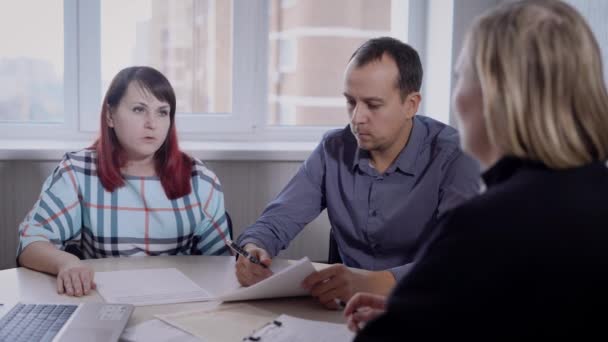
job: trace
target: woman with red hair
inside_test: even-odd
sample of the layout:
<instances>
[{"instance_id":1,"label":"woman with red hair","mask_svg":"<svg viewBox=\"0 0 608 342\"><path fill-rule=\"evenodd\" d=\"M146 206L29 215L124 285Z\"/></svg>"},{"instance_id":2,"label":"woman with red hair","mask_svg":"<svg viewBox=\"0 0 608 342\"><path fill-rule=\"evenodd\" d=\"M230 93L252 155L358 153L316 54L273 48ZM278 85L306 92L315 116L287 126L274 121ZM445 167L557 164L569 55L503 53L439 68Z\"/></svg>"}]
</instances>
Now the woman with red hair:
<instances>
[{"instance_id":1,"label":"woman with red hair","mask_svg":"<svg viewBox=\"0 0 608 342\"><path fill-rule=\"evenodd\" d=\"M93 270L79 259L147 255L229 254L225 243L229 237L222 190L218 178L198 160L179 150L175 125L176 100L172 86L160 72L151 67L137 67L125 68L117 74L111 83L102 104L100 137L91 147L80 151L67 153L53 173L43 185L40 197L19 228L18 260L21 265L36 270L57 275L57 291L72 296L86 295L95 287Z\"/></svg>"}]
</instances>

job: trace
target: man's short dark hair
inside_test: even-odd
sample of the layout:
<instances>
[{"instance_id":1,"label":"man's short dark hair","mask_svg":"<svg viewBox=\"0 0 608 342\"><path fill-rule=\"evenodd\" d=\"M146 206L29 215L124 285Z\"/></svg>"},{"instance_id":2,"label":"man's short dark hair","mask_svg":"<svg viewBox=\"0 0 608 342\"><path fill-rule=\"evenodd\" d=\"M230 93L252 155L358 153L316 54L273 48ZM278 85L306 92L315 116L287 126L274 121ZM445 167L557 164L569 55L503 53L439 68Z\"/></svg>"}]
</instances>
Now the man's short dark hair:
<instances>
[{"instance_id":1,"label":"man's short dark hair","mask_svg":"<svg viewBox=\"0 0 608 342\"><path fill-rule=\"evenodd\" d=\"M420 91L422 81L423 71L420 59L417 51L407 44L391 37L379 37L367 41L354 52L349 61L354 60L357 67L364 66L373 61L379 61L385 53L394 60L398 68L399 73L396 85L400 90L403 99L410 93L416 91Z\"/></svg>"}]
</instances>

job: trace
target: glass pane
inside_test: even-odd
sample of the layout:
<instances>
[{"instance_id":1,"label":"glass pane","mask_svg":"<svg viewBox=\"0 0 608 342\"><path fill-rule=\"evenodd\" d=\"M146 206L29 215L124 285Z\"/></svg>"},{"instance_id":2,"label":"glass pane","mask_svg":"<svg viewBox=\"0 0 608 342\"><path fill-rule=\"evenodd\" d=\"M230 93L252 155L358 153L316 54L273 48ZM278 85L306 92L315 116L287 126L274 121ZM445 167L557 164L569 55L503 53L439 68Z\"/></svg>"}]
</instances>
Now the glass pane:
<instances>
[{"instance_id":1,"label":"glass pane","mask_svg":"<svg viewBox=\"0 0 608 342\"><path fill-rule=\"evenodd\" d=\"M64 19L63 0L5 0L0 2L0 62L0 121L29 122L61 122L64 118Z\"/></svg>"},{"instance_id":2,"label":"glass pane","mask_svg":"<svg viewBox=\"0 0 608 342\"><path fill-rule=\"evenodd\" d=\"M175 89L177 100L177 111L183 113L229 113L232 109L232 0L102 0L101 5L101 56L102 90L104 94L111 80L120 69L135 65L149 65L161 71L169 80Z\"/></svg>"},{"instance_id":3,"label":"glass pane","mask_svg":"<svg viewBox=\"0 0 608 342\"><path fill-rule=\"evenodd\" d=\"M391 35L391 5L395 0L270 0L269 67L269 109L268 124L273 125L302 126L345 126L348 122L345 101L342 96L343 88L343 73L349 58L357 47L370 38L382 35ZM407 20L405 10L402 18L392 15L400 21Z\"/></svg>"}]
</instances>

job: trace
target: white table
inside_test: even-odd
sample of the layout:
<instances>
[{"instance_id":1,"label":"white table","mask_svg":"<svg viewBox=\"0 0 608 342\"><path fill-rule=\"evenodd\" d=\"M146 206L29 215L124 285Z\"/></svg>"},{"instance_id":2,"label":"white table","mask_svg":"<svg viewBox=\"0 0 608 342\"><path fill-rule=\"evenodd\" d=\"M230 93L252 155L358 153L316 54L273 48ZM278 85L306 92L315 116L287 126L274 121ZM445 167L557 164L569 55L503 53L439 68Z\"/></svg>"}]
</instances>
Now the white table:
<instances>
[{"instance_id":1,"label":"white table","mask_svg":"<svg viewBox=\"0 0 608 342\"><path fill-rule=\"evenodd\" d=\"M214 293L220 293L227 277L234 277L234 257L224 256L161 256L153 257L110 258L83 261L92 266L95 271L107 271L152 268L177 268L200 286ZM56 277L24 268L14 268L0 271L0 303L7 305L20 301L27 302L60 303L103 302L102 297L95 291L87 296L79 298L56 294ZM335 311L327 310L310 297L265 300L247 301L247 304L275 313L279 315L283 313L302 318L337 323L344 323L341 311ZM209 303L201 302L191 303L137 307L127 325L132 326L153 318L153 314L170 313L207 308ZM325 268L326 264L314 264L317 269Z\"/></svg>"}]
</instances>

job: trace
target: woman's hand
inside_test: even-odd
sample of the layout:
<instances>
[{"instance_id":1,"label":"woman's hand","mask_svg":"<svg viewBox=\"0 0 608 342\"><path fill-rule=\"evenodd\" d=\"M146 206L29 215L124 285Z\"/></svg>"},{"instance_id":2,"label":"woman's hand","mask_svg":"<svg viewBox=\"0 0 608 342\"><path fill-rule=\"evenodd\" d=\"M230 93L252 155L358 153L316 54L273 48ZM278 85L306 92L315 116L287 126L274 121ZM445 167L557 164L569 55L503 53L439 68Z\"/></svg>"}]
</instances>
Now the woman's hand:
<instances>
[{"instance_id":1,"label":"woman's hand","mask_svg":"<svg viewBox=\"0 0 608 342\"><path fill-rule=\"evenodd\" d=\"M78 297L89 294L91 290L96 288L96 285L94 281L94 273L93 269L80 261L72 261L65 264L59 269L57 276L57 290L60 295L64 293L70 296L74 296Z\"/></svg>"},{"instance_id":2,"label":"woman's hand","mask_svg":"<svg viewBox=\"0 0 608 342\"><path fill-rule=\"evenodd\" d=\"M386 296L360 292L353 296L348 303L344 311L344 315L347 319L347 324L349 329L354 332L357 332L362 329L367 322L381 315L385 311L386 305Z\"/></svg>"}]
</instances>

